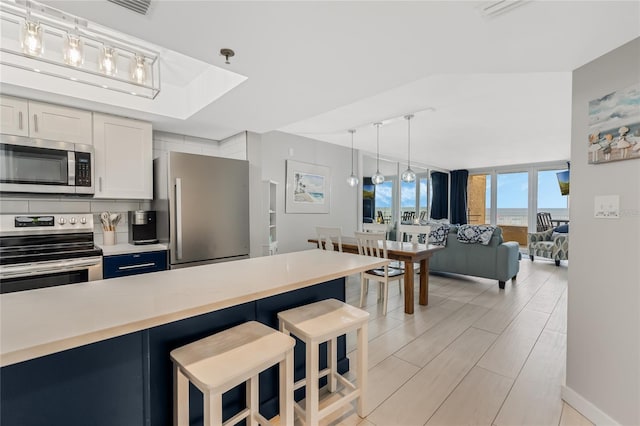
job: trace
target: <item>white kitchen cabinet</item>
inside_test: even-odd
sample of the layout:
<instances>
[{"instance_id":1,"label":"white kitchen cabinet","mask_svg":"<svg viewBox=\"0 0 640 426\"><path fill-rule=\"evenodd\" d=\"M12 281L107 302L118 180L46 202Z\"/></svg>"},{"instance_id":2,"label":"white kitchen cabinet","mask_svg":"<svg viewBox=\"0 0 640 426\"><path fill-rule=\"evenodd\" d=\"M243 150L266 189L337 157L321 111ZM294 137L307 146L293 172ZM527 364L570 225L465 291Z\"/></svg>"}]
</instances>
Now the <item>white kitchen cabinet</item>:
<instances>
[{"instance_id":1,"label":"white kitchen cabinet","mask_svg":"<svg viewBox=\"0 0 640 426\"><path fill-rule=\"evenodd\" d=\"M0 117L0 133L21 136L29 136L28 117L28 101L21 99L3 96L0 96L0 106L1 110Z\"/></svg>"},{"instance_id":2,"label":"white kitchen cabinet","mask_svg":"<svg viewBox=\"0 0 640 426\"><path fill-rule=\"evenodd\" d=\"M39 102L29 101L29 136L35 138L48 139L58 141L91 145L92 143L92 112Z\"/></svg>"},{"instance_id":3,"label":"white kitchen cabinet","mask_svg":"<svg viewBox=\"0 0 640 426\"><path fill-rule=\"evenodd\" d=\"M153 199L152 128L151 123L102 114L94 113L93 122L93 137L95 153L95 191L94 198L129 199Z\"/></svg>"},{"instance_id":4,"label":"white kitchen cabinet","mask_svg":"<svg viewBox=\"0 0 640 426\"><path fill-rule=\"evenodd\" d=\"M277 183L273 181L263 181L263 200L265 223L265 239L263 245L263 255L272 255L277 254L278 249L277 232L276 198L277 187Z\"/></svg>"}]
</instances>

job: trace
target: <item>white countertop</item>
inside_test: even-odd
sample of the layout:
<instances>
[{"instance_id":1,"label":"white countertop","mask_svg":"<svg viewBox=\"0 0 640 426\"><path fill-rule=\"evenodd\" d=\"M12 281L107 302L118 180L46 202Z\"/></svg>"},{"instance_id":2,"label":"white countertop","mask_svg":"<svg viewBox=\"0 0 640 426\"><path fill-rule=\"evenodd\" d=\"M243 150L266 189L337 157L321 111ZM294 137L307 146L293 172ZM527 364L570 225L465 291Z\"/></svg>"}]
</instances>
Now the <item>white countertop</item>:
<instances>
[{"instance_id":1,"label":"white countertop","mask_svg":"<svg viewBox=\"0 0 640 426\"><path fill-rule=\"evenodd\" d=\"M384 265L388 260L336 252L329 252L316 249L290 253L118 278L0 295L0 366L4 366L194 316L328 281Z\"/></svg>"},{"instance_id":2,"label":"white countertop","mask_svg":"<svg viewBox=\"0 0 640 426\"><path fill-rule=\"evenodd\" d=\"M95 244L102 249L104 256L148 252L159 251L168 249L167 245L163 244L136 245L125 243L110 245L105 245Z\"/></svg>"}]
</instances>

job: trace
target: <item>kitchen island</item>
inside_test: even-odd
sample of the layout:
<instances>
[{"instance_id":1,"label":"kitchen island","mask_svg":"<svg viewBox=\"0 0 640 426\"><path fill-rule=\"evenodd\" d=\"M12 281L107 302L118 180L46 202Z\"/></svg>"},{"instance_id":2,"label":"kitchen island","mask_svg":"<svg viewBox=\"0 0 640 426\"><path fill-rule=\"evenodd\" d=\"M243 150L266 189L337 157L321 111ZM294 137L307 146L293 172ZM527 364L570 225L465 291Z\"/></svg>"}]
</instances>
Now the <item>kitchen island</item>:
<instances>
[{"instance_id":1,"label":"kitchen island","mask_svg":"<svg viewBox=\"0 0 640 426\"><path fill-rule=\"evenodd\" d=\"M344 299L345 276L385 264L386 260L341 253L310 250L93 282L0 295L0 348L2 407L0 423L7 425L81 424L104 425L171 425L171 366L168 354L174 348L249 320L257 320L276 328L278 311L328 298ZM278 406L272 387L278 381L275 368L262 374L261 405L268 415ZM243 390L242 385L226 394L223 400L226 411L233 410L242 402ZM201 409L198 394L192 389L192 421L197 422ZM348 369L344 337L340 345L341 370ZM303 373L302 366L296 365L296 377ZM301 355L302 345L296 345L296 354Z\"/></svg>"}]
</instances>

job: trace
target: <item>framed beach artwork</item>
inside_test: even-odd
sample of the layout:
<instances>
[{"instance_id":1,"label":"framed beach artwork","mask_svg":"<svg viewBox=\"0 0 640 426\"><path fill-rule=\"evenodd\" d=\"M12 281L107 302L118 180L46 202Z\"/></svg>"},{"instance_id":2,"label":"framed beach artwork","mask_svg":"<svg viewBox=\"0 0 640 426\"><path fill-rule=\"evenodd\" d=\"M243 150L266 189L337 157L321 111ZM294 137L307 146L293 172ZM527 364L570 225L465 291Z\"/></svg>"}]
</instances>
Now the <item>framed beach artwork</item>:
<instances>
[{"instance_id":1,"label":"framed beach artwork","mask_svg":"<svg viewBox=\"0 0 640 426\"><path fill-rule=\"evenodd\" d=\"M290 160L286 160L286 180L285 213L329 213L330 201L330 192L331 182L330 169L325 166L311 164Z\"/></svg>"},{"instance_id":2,"label":"framed beach artwork","mask_svg":"<svg viewBox=\"0 0 640 426\"><path fill-rule=\"evenodd\" d=\"M640 82L627 88L613 92L589 102L589 111L588 164L594 164L640 158Z\"/></svg>"}]
</instances>

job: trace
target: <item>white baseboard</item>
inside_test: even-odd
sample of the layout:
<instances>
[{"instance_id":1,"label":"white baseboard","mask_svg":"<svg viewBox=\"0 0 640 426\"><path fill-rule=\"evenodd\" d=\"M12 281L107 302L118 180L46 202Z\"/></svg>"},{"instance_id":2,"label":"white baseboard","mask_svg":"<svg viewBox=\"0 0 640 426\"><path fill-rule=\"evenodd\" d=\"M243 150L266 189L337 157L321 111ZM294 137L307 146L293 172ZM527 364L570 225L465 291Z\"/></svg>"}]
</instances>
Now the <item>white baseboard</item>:
<instances>
[{"instance_id":1,"label":"white baseboard","mask_svg":"<svg viewBox=\"0 0 640 426\"><path fill-rule=\"evenodd\" d=\"M561 386L561 396L563 400L577 410L581 414L597 426L620 426L620 424L618 423L597 407L574 390L566 386Z\"/></svg>"}]
</instances>

